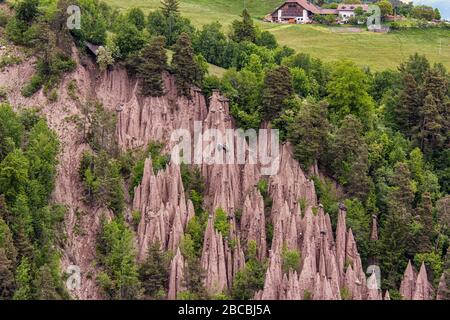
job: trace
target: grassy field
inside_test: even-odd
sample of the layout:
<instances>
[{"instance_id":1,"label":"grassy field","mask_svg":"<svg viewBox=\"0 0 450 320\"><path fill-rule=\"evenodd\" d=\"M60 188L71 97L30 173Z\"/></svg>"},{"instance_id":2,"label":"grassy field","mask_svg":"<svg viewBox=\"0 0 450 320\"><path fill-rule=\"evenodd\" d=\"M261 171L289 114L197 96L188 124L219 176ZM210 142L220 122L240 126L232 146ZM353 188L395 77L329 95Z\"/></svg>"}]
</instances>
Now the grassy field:
<instances>
[{"instance_id":1,"label":"grassy field","mask_svg":"<svg viewBox=\"0 0 450 320\"><path fill-rule=\"evenodd\" d=\"M258 20L257 24L263 29L272 32L277 38L280 44L287 45L295 49L299 52L306 52L325 61L333 61L341 59L349 59L362 66L368 66L373 70L380 70L388 68L395 68L410 55L416 52L424 54L433 62L441 62L450 70L450 30L414 30L394 32L387 34L378 34L364 31L359 33L343 32L337 32L336 28L314 25L282 25L266 23ZM221 22L224 26L228 26L234 19L238 18L244 6L244 0L181 0L181 12L193 22L197 27L215 21ZM253 17L259 19L268 13L284 0L245 0L246 5ZM109 4L125 10L131 7L140 7L146 12L154 10L160 6L160 0L104 0Z\"/></svg>"}]
</instances>

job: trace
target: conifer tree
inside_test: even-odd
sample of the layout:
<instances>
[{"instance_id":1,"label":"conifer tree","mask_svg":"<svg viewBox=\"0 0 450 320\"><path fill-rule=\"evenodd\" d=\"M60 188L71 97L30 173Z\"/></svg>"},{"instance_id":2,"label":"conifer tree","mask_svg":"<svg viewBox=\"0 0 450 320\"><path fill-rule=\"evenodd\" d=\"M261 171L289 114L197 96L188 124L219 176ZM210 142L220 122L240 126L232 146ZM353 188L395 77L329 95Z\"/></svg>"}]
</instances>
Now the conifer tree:
<instances>
[{"instance_id":1,"label":"conifer tree","mask_svg":"<svg viewBox=\"0 0 450 320\"><path fill-rule=\"evenodd\" d=\"M426 57L417 53L410 56L408 60L400 65L399 70L403 75L408 73L412 75L416 83L420 85L423 83L424 77L426 73L430 68L430 64Z\"/></svg>"},{"instance_id":2,"label":"conifer tree","mask_svg":"<svg viewBox=\"0 0 450 320\"><path fill-rule=\"evenodd\" d=\"M178 0L162 0L161 3L161 9L163 13L166 17L168 17L172 15L176 15L179 14L179 7L180 5Z\"/></svg>"},{"instance_id":3,"label":"conifer tree","mask_svg":"<svg viewBox=\"0 0 450 320\"><path fill-rule=\"evenodd\" d=\"M32 243L30 241L29 237L28 237L24 227L21 225L19 225L16 232L14 239L18 254L21 257L26 257L30 259L32 259L34 254L34 251Z\"/></svg>"},{"instance_id":4,"label":"conifer tree","mask_svg":"<svg viewBox=\"0 0 450 320\"><path fill-rule=\"evenodd\" d=\"M291 74L288 67L284 66L279 66L267 72L264 80L262 96L263 95L263 118L268 121L276 119L286 107L286 101L292 97L294 92Z\"/></svg>"},{"instance_id":5,"label":"conifer tree","mask_svg":"<svg viewBox=\"0 0 450 320\"><path fill-rule=\"evenodd\" d=\"M406 266L406 258L411 241L409 233L409 227L411 219L412 204L414 200L414 192L410 173L406 164L401 162L396 165L392 181L392 186L388 198L388 212L382 224L381 234L379 246L381 268L384 272L383 279L384 288L398 288L404 270Z\"/></svg>"},{"instance_id":6,"label":"conifer tree","mask_svg":"<svg viewBox=\"0 0 450 320\"><path fill-rule=\"evenodd\" d=\"M440 106L443 103L449 87L448 88L449 83L448 82L447 76L444 72L446 71L440 68L438 64L435 67L427 71L424 76L423 95L424 96L431 94L435 99L436 104ZM439 111L442 112L442 110Z\"/></svg>"},{"instance_id":7,"label":"conifer tree","mask_svg":"<svg viewBox=\"0 0 450 320\"><path fill-rule=\"evenodd\" d=\"M421 105L421 101L420 96L419 87L413 76L408 73L403 77L403 82L404 88L401 93L398 107L395 110L396 115L397 123L401 131L406 135L410 137L412 135L414 126L417 126L419 109Z\"/></svg>"},{"instance_id":8,"label":"conifer tree","mask_svg":"<svg viewBox=\"0 0 450 320\"><path fill-rule=\"evenodd\" d=\"M294 152L296 157L299 161L301 166L306 170L323 156L327 146L328 133L330 128L327 116L327 105L324 101L316 104L312 103L308 103L304 105L292 124L289 129L289 139L294 144L295 148Z\"/></svg>"},{"instance_id":9,"label":"conifer tree","mask_svg":"<svg viewBox=\"0 0 450 320\"><path fill-rule=\"evenodd\" d=\"M28 258L23 258L16 271L16 283L17 287L14 293L13 300L28 300L32 299L31 276L31 266L29 262L28 263Z\"/></svg>"},{"instance_id":10,"label":"conifer tree","mask_svg":"<svg viewBox=\"0 0 450 320\"><path fill-rule=\"evenodd\" d=\"M418 209L418 218L421 225L421 229L418 234L415 238L415 246L418 253L424 253L431 252L432 248L431 240L433 236L433 221L432 217L433 213L433 208L431 198L429 193L425 192L422 196L422 202Z\"/></svg>"},{"instance_id":11,"label":"conifer tree","mask_svg":"<svg viewBox=\"0 0 450 320\"><path fill-rule=\"evenodd\" d=\"M14 278L12 266L12 262L8 259L7 254L4 248L0 248L0 300L11 299L13 295L14 291Z\"/></svg>"},{"instance_id":12,"label":"conifer tree","mask_svg":"<svg viewBox=\"0 0 450 320\"><path fill-rule=\"evenodd\" d=\"M424 154L429 156L432 155L435 150L439 150L445 140L445 136L443 136L442 127L442 117L440 113L436 104L436 99L430 92L426 97L423 105L420 110L419 116L420 118L419 127L415 130L419 133L417 133L417 138L419 142L420 147Z\"/></svg>"},{"instance_id":13,"label":"conifer tree","mask_svg":"<svg viewBox=\"0 0 450 320\"><path fill-rule=\"evenodd\" d=\"M231 39L237 42L248 41L255 43L257 30L253 23L253 21L247 9L244 9L242 15L242 20L237 20L233 21L232 26L232 30Z\"/></svg>"},{"instance_id":14,"label":"conifer tree","mask_svg":"<svg viewBox=\"0 0 450 320\"><path fill-rule=\"evenodd\" d=\"M167 58L165 48L165 38L161 36L153 39L142 51L137 68L137 74L142 80L142 87L141 91L144 96L160 96L164 94L164 88L162 76L162 72L167 68Z\"/></svg>"},{"instance_id":15,"label":"conifer tree","mask_svg":"<svg viewBox=\"0 0 450 320\"><path fill-rule=\"evenodd\" d=\"M160 294L162 293L165 297L165 292L168 286L169 274L169 269L170 261L167 254L162 251L159 242L156 242L151 245L149 249L147 258L145 262L141 266L139 270L139 275L142 285L145 294L151 297L156 298L161 298Z\"/></svg>"},{"instance_id":16,"label":"conifer tree","mask_svg":"<svg viewBox=\"0 0 450 320\"><path fill-rule=\"evenodd\" d=\"M368 160L368 148L362 136L362 124L354 115L349 115L344 118L341 126L336 133L330 152L329 157L332 170L335 176L341 184L345 187L348 194L354 196L364 199L370 190L370 180L368 176L369 163Z\"/></svg>"},{"instance_id":17,"label":"conifer tree","mask_svg":"<svg viewBox=\"0 0 450 320\"><path fill-rule=\"evenodd\" d=\"M11 231L9 227L6 223L1 217L0 220L0 248L3 248L5 252L6 256L6 257L11 263L13 266L16 263L17 251L14 245L13 240L13 236Z\"/></svg>"},{"instance_id":18,"label":"conifer tree","mask_svg":"<svg viewBox=\"0 0 450 320\"><path fill-rule=\"evenodd\" d=\"M39 270L35 279L33 285L36 290L36 298L39 300L57 300L62 299L58 292L54 277L53 277L51 269L49 265L43 265Z\"/></svg>"},{"instance_id":19,"label":"conifer tree","mask_svg":"<svg viewBox=\"0 0 450 320\"><path fill-rule=\"evenodd\" d=\"M172 64L172 68L175 75L179 94L191 98L190 90L193 85L200 83L203 77L201 69L196 60L190 37L187 33L182 33L178 39L174 47L174 54Z\"/></svg>"}]
</instances>

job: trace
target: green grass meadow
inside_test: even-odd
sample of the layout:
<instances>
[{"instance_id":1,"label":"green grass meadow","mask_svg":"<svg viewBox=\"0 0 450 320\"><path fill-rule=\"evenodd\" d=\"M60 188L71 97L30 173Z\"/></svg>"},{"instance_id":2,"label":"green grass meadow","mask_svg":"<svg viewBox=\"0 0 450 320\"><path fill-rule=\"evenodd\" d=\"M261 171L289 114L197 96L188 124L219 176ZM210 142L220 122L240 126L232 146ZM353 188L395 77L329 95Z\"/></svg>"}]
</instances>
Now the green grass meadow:
<instances>
[{"instance_id":1,"label":"green grass meadow","mask_svg":"<svg viewBox=\"0 0 450 320\"><path fill-rule=\"evenodd\" d=\"M347 28L343 27L332 28L318 25L281 25L262 22L261 18L278 6L284 0L181 0L181 13L191 19L192 23L198 27L218 20L224 27L228 27L233 20L238 18L245 5L256 20L261 29L270 31L275 35L280 44L289 46L300 52L308 53L325 61L334 61L342 59L348 59L362 66L368 66L373 70L382 70L388 68L395 68L410 55L416 52L424 54L433 62L441 62L450 70L450 30L438 29L429 29L425 30L415 29L404 31L398 31L385 34L374 33L365 31L357 33L345 32ZM140 7L145 13L157 9L160 5L160 0L104 0L115 7L126 10L132 7ZM340 32L335 31L340 28Z\"/></svg>"}]
</instances>

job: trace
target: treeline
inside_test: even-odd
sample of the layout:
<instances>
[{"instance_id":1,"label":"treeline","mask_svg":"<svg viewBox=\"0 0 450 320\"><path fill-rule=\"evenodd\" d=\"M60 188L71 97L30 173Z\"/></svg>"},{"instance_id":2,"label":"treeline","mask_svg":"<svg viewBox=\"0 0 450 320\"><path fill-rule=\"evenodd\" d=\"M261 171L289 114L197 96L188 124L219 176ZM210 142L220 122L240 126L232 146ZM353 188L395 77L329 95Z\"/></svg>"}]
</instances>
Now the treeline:
<instances>
[{"instance_id":1,"label":"treeline","mask_svg":"<svg viewBox=\"0 0 450 320\"><path fill-rule=\"evenodd\" d=\"M8 104L0 104L0 300L7 299L65 299L69 298L64 285L59 265L60 253L57 248L63 245L65 238L62 225L66 211L65 207L49 201L54 185L59 144L55 133L49 129L44 119L40 118L34 110L26 110L16 114Z\"/></svg>"}]
</instances>

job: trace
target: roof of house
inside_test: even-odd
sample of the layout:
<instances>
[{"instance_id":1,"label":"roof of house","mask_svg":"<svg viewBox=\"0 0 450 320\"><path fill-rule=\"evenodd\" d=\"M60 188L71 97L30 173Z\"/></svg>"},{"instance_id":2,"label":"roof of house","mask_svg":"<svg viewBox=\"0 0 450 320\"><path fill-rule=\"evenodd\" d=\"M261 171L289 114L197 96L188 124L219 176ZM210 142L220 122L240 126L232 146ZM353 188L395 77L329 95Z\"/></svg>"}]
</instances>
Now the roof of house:
<instances>
[{"instance_id":1,"label":"roof of house","mask_svg":"<svg viewBox=\"0 0 450 320\"><path fill-rule=\"evenodd\" d=\"M368 11L369 9L369 5L365 4L339 4L337 10L340 11L354 11L356 8L361 7L364 11Z\"/></svg>"},{"instance_id":2,"label":"roof of house","mask_svg":"<svg viewBox=\"0 0 450 320\"><path fill-rule=\"evenodd\" d=\"M315 14L336 14L339 12L335 9L324 9L317 6L308 0L286 0L283 4L278 7L277 8L274 12L278 11L279 9L287 3L296 3L300 5L305 9Z\"/></svg>"},{"instance_id":3,"label":"roof of house","mask_svg":"<svg viewBox=\"0 0 450 320\"><path fill-rule=\"evenodd\" d=\"M307 0L286 0L286 2L279 6L275 11L279 10L281 7L287 3L296 3L300 5L305 9L312 12L313 13L320 13L320 8L314 5L314 4Z\"/></svg>"},{"instance_id":4,"label":"roof of house","mask_svg":"<svg viewBox=\"0 0 450 320\"><path fill-rule=\"evenodd\" d=\"M338 14L338 10L336 9L321 9L320 12L322 14Z\"/></svg>"},{"instance_id":5,"label":"roof of house","mask_svg":"<svg viewBox=\"0 0 450 320\"><path fill-rule=\"evenodd\" d=\"M85 44L88 49L95 55L99 54L98 53L98 49L101 47L98 45L96 45L91 43L87 41L85 41Z\"/></svg>"}]
</instances>

